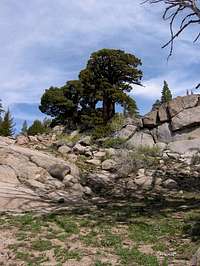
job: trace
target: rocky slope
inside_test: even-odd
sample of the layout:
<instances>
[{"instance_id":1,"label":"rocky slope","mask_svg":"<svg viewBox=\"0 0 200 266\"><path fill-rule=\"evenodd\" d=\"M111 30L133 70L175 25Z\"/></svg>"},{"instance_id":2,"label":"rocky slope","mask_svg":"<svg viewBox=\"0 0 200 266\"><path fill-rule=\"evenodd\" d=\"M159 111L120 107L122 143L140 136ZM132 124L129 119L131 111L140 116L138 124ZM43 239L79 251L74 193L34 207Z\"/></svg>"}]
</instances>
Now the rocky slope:
<instances>
[{"instance_id":1,"label":"rocky slope","mask_svg":"<svg viewBox=\"0 0 200 266\"><path fill-rule=\"evenodd\" d=\"M13 143L16 141L6 138L0 138L0 211L17 211L46 210L56 208L58 203L66 202L73 205L74 204L81 201L85 190L79 183L79 170L76 165L50 155L34 150L18 146Z\"/></svg>"},{"instance_id":2,"label":"rocky slope","mask_svg":"<svg viewBox=\"0 0 200 266\"><path fill-rule=\"evenodd\" d=\"M124 123L123 127L110 138L103 139L97 143L93 142L90 136L80 136L75 132L65 138L61 139L57 136L62 133L63 128L58 127L48 136L38 136L32 137L18 136L16 140L7 138L0 138L0 211L28 211L32 210L49 211L62 207L93 203L98 199L107 199L111 198L120 199L131 197L144 198L147 194L151 195L162 194L192 192L199 192L200 184L200 124L199 101L200 95L191 95L183 97L178 97L166 104L160 106L158 110L151 112L139 120L127 119ZM119 145L116 145L118 139L123 140ZM104 144L110 140L109 148Z\"/></svg>"}]
</instances>

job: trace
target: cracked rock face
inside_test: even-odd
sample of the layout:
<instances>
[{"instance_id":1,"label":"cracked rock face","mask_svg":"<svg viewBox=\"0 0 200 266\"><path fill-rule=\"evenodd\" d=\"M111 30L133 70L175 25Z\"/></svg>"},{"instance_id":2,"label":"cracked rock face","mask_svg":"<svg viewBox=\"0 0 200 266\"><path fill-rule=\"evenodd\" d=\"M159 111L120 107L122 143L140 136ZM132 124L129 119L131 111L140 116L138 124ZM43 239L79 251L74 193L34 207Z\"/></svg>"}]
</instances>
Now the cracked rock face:
<instances>
[{"instance_id":1,"label":"cracked rock face","mask_svg":"<svg viewBox=\"0 0 200 266\"><path fill-rule=\"evenodd\" d=\"M12 141L6 138L0 138L0 211L11 211L18 212L35 210L44 212L52 208L56 208L57 203L62 202L66 203L70 201L70 204L82 200L84 188L80 184L74 188L74 183L68 184L62 182L69 173L76 181L79 177L79 169L73 164L44 153L15 145Z\"/></svg>"}]
</instances>

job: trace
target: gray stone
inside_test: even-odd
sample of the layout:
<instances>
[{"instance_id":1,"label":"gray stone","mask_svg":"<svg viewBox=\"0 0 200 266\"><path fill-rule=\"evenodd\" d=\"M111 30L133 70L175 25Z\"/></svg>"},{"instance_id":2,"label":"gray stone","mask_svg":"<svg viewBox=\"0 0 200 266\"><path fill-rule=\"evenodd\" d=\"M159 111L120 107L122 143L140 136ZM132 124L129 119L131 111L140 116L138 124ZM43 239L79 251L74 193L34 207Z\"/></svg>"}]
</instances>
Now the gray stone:
<instances>
[{"instance_id":1,"label":"gray stone","mask_svg":"<svg viewBox=\"0 0 200 266\"><path fill-rule=\"evenodd\" d=\"M72 183L77 183L78 182L77 178L76 178L73 176L69 174L65 176L62 182L64 183L62 184L68 185Z\"/></svg>"},{"instance_id":2,"label":"gray stone","mask_svg":"<svg viewBox=\"0 0 200 266\"><path fill-rule=\"evenodd\" d=\"M152 176L140 175L134 180L134 181L136 185L137 185L142 189L148 189L152 188L152 184L153 180Z\"/></svg>"},{"instance_id":3,"label":"gray stone","mask_svg":"<svg viewBox=\"0 0 200 266\"><path fill-rule=\"evenodd\" d=\"M183 110L183 104L182 97L179 96L169 102L168 105L168 109L170 117L171 118L178 114L179 113Z\"/></svg>"},{"instance_id":4,"label":"gray stone","mask_svg":"<svg viewBox=\"0 0 200 266\"><path fill-rule=\"evenodd\" d=\"M99 151L94 153L94 157L102 159L100 158L102 158L106 156L106 152L104 151Z\"/></svg>"},{"instance_id":5,"label":"gray stone","mask_svg":"<svg viewBox=\"0 0 200 266\"><path fill-rule=\"evenodd\" d=\"M57 135L59 135L63 134L65 127L63 126L58 126L60 125L56 126L51 130Z\"/></svg>"},{"instance_id":6,"label":"gray stone","mask_svg":"<svg viewBox=\"0 0 200 266\"><path fill-rule=\"evenodd\" d=\"M106 171L100 171L102 172L92 173L87 176L87 180L90 185L91 189L95 191L96 190L102 189L107 189L112 185L114 177L110 172Z\"/></svg>"},{"instance_id":7,"label":"gray stone","mask_svg":"<svg viewBox=\"0 0 200 266\"><path fill-rule=\"evenodd\" d=\"M87 160L86 162L92 165L99 166L101 165L101 161L98 159L89 159L91 160Z\"/></svg>"},{"instance_id":8,"label":"gray stone","mask_svg":"<svg viewBox=\"0 0 200 266\"><path fill-rule=\"evenodd\" d=\"M171 127L172 125L172 130L175 131L189 126L196 125L200 125L200 106L199 106L192 108L183 110L183 111L178 114L174 117L172 118Z\"/></svg>"},{"instance_id":9,"label":"gray stone","mask_svg":"<svg viewBox=\"0 0 200 266\"><path fill-rule=\"evenodd\" d=\"M127 142L126 141L128 149L131 149L136 148L142 146L146 146L153 147L154 145L154 141L152 136L151 135L141 131L140 132L136 132Z\"/></svg>"},{"instance_id":10,"label":"gray stone","mask_svg":"<svg viewBox=\"0 0 200 266\"><path fill-rule=\"evenodd\" d=\"M116 155L117 152L116 149L112 148L106 148L105 151L108 156L112 156Z\"/></svg>"},{"instance_id":11,"label":"gray stone","mask_svg":"<svg viewBox=\"0 0 200 266\"><path fill-rule=\"evenodd\" d=\"M137 126L131 125L127 125L125 126L119 131L115 133L114 137L122 138L123 139L127 139L131 137L136 131L137 130Z\"/></svg>"},{"instance_id":12,"label":"gray stone","mask_svg":"<svg viewBox=\"0 0 200 266\"><path fill-rule=\"evenodd\" d=\"M92 193L91 187L90 189L88 186L85 186L84 189L84 193L87 195L91 195Z\"/></svg>"},{"instance_id":13,"label":"gray stone","mask_svg":"<svg viewBox=\"0 0 200 266\"><path fill-rule=\"evenodd\" d=\"M200 248L198 248L196 252L192 258L191 263L190 265L193 266L200 266Z\"/></svg>"},{"instance_id":14,"label":"gray stone","mask_svg":"<svg viewBox=\"0 0 200 266\"><path fill-rule=\"evenodd\" d=\"M86 147L78 143L73 147L73 150L75 153L83 155L85 153L86 149Z\"/></svg>"},{"instance_id":15,"label":"gray stone","mask_svg":"<svg viewBox=\"0 0 200 266\"><path fill-rule=\"evenodd\" d=\"M79 135L79 131L77 130L75 130L70 133L70 137L73 138Z\"/></svg>"},{"instance_id":16,"label":"gray stone","mask_svg":"<svg viewBox=\"0 0 200 266\"><path fill-rule=\"evenodd\" d=\"M37 143L39 141L37 136L29 136L30 143L31 142Z\"/></svg>"},{"instance_id":17,"label":"gray stone","mask_svg":"<svg viewBox=\"0 0 200 266\"><path fill-rule=\"evenodd\" d=\"M158 115L160 122L167 122L169 119L167 111L167 107L166 104L162 104L159 108L158 111Z\"/></svg>"},{"instance_id":18,"label":"gray stone","mask_svg":"<svg viewBox=\"0 0 200 266\"><path fill-rule=\"evenodd\" d=\"M29 143L29 140L27 136L23 135L18 135L20 136L17 136L16 140L16 144L20 145L24 145Z\"/></svg>"},{"instance_id":19,"label":"gray stone","mask_svg":"<svg viewBox=\"0 0 200 266\"><path fill-rule=\"evenodd\" d=\"M69 167L65 165L59 164L55 164L51 166L48 172L49 172L51 176L61 181L63 181L64 177L71 172L71 171L70 167Z\"/></svg>"},{"instance_id":20,"label":"gray stone","mask_svg":"<svg viewBox=\"0 0 200 266\"><path fill-rule=\"evenodd\" d=\"M77 143L73 148L73 152L76 154L84 155L88 157L91 157L92 156L91 147L89 146L84 146L79 143Z\"/></svg>"},{"instance_id":21,"label":"gray stone","mask_svg":"<svg viewBox=\"0 0 200 266\"><path fill-rule=\"evenodd\" d=\"M173 141L184 140L191 140L196 138L200 138L200 127L196 126L195 127L191 127L183 129L173 133Z\"/></svg>"},{"instance_id":22,"label":"gray stone","mask_svg":"<svg viewBox=\"0 0 200 266\"><path fill-rule=\"evenodd\" d=\"M167 152L167 154L168 158L175 159L176 159L176 160L180 158L180 154L175 152Z\"/></svg>"},{"instance_id":23,"label":"gray stone","mask_svg":"<svg viewBox=\"0 0 200 266\"><path fill-rule=\"evenodd\" d=\"M16 140L11 137L4 137L0 136L0 144L3 145L10 145L15 144Z\"/></svg>"},{"instance_id":24,"label":"gray stone","mask_svg":"<svg viewBox=\"0 0 200 266\"><path fill-rule=\"evenodd\" d=\"M157 111L153 111L149 113L143 117L143 126L149 128L155 127L157 125L157 121L158 111L156 110Z\"/></svg>"},{"instance_id":25,"label":"gray stone","mask_svg":"<svg viewBox=\"0 0 200 266\"><path fill-rule=\"evenodd\" d=\"M117 164L114 160L110 159L108 159L102 162L102 169L105 170L110 170L108 171L116 170Z\"/></svg>"},{"instance_id":26,"label":"gray stone","mask_svg":"<svg viewBox=\"0 0 200 266\"><path fill-rule=\"evenodd\" d=\"M185 109L192 108L198 105L199 97L199 95L197 95L193 94L195 95L191 95L185 96L183 97L179 96L172 100L168 103L168 107L169 113L171 118L175 116Z\"/></svg>"},{"instance_id":27,"label":"gray stone","mask_svg":"<svg viewBox=\"0 0 200 266\"><path fill-rule=\"evenodd\" d=\"M173 140L172 133L170 129L170 127L169 123L165 123L157 127L156 131L157 141L160 142L168 143L172 141Z\"/></svg>"},{"instance_id":28,"label":"gray stone","mask_svg":"<svg viewBox=\"0 0 200 266\"><path fill-rule=\"evenodd\" d=\"M71 152L71 148L66 145L64 145L58 148L58 152L64 155L66 155Z\"/></svg>"},{"instance_id":29,"label":"gray stone","mask_svg":"<svg viewBox=\"0 0 200 266\"><path fill-rule=\"evenodd\" d=\"M77 161L78 160L78 156L75 154L68 154L67 157L68 161L73 162L73 163Z\"/></svg>"},{"instance_id":30,"label":"gray stone","mask_svg":"<svg viewBox=\"0 0 200 266\"><path fill-rule=\"evenodd\" d=\"M83 187L80 183L76 183L72 186L72 190L77 191L82 194L84 192L84 188Z\"/></svg>"},{"instance_id":31,"label":"gray stone","mask_svg":"<svg viewBox=\"0 0 200 266\"><path fill-rule=\"evenodd\" d=\"M167 144L162 142L157 142L155 145L155 147L158 147L162 153L166 148L167 146Z\"/></svg>"},{"instance_id":32,"label":"gray stone","mask_svg":"<svg viewBox=\"0 0 200 266\"><path fill-rule=\"evenodd\" d=\"M192 108L198 105L199 99L199 95L197 94L192 94L194 95L190 95L182 97L183 105L184 109L191 108Z\"/></svg>"},{"instance_id":33,"label":"gray stone","mask_svg":"<svg viewBox=\"0 0 200 266\"><path fill-rule=\"evenodd\" d=\"M89 146L91 143L91 136L86 136L82 138L81 138L78 143L79 143L84 146Z\"/></svg>"},{"instance_id":34,"label":"gray stone","mask_svg":"<svg viewBox=\"0 0 200 266\"><path fill-rule=\"evenodd\" d=\"M195 154L196 152L200 151L200 138L197 139L189 140L187 140L175 141L168 144L167 148L171 151L175 152L176 153L183 154L187 152L192 152Z\"/></svg>"},{"instance_id":35,"label":"gray stone","mask_svg":"<svg viewBox=\"0 0 200 266\"><path fill-rule=\"evenodd\" d=\"M169 102L168 105L168 109L170 117L171 118L178 114L179 113L184 109L182 98L182 97L179 96Z\"/></svg>"},{"instance_id":36,"label":"gray stone","mask_svg":"<svg viewBox=\"0 0 200 266\"><path fill-rule=\"evenodd\" d=\"M177 189L178 186L176 181L172 179L168 179L166 180L162 183L163 187L164 187L168 189Z\"/></svg>"}]
</instances>

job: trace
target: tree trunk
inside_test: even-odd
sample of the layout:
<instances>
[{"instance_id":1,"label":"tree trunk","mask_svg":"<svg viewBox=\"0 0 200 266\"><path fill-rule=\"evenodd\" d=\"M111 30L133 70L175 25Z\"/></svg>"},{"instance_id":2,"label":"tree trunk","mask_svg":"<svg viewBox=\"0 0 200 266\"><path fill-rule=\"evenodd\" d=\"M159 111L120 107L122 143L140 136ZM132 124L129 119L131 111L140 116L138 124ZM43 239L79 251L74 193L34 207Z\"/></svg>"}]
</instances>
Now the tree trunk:
<instances>
[{"instance_id":1,"label":"tree trunk","mask_svg":"<svg viewBox=\"0 0 200 266\"><path fill-rule=\"evenodd\" d=\"M105 123L106 123L114 116L115 112L115 104L112 100L105 96L103 98L103 118Z\"/></svg>"}]
</instances>

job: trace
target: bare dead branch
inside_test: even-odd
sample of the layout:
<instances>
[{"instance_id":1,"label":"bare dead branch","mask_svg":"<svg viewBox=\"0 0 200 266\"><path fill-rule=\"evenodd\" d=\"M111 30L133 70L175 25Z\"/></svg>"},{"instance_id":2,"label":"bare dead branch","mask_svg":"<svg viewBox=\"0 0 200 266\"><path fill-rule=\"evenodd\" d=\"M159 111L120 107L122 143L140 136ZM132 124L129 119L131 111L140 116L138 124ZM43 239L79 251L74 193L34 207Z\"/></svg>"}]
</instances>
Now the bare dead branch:
<instances>
[{"instance_id":1,"label":"bare dead branch","mask_svg":"<svg viewBox=\"0 0 200 266\"><path fill-rule=\"evenodd\" d=\"M142 2L142 4L147 3L154 4L161 3L166 5L163 15L163 20L167 21L167 20L171 21L169 22L170 32L170 39L167 43L162 46L162 48L165 48L170 45L170 50L168 58L172 55L173 51L174 44L174 40L178 37L179 37L182 32L191 25L194 24L199 24L200 22L200 9L198 5L199 0L146 0ZM180 19L180 25L178 30L176 32L174 29L174 24L179 21ZM194 41L195 43L200 37L200 31ZM180 17L183 16L182 20Z\"/></svg>"}]
</instances>

